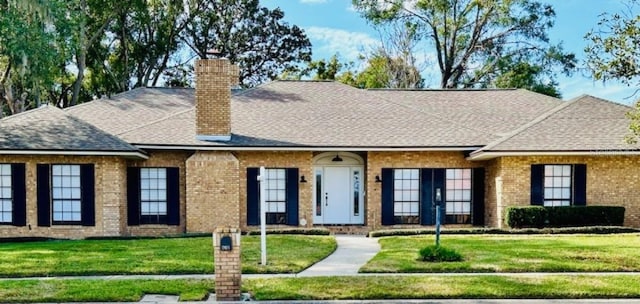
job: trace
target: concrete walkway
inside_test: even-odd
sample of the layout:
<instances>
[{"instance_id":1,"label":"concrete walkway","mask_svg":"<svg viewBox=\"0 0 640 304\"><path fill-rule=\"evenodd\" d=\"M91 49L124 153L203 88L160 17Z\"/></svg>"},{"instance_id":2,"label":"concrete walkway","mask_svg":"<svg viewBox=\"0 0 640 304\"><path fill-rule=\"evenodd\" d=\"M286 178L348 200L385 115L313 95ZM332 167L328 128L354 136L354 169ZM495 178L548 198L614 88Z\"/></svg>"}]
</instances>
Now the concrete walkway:
<instances>
[{"instance_id":1,"label":"concrete walkway","mask_svg":"<svg viewBox=\"0 0 640 304\"><path fill-rule=\"evenodd\" d=\"M297 277L322 276L346 276L358 274L358 270L380 251L380 246L377 238L368 238L364 236L348 235L336 235L337 247L335 252L323 260L315 264L298 274Z\"/></svg>"}]
</instances>

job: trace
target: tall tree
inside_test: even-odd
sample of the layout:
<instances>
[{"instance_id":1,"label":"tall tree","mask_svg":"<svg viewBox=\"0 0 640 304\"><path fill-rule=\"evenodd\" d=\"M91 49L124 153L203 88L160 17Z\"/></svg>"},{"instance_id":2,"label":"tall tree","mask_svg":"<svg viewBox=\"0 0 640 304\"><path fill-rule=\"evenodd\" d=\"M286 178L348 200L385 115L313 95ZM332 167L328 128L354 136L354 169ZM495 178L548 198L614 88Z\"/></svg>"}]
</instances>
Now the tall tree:
<instances>
[{"instance_id":1,"label":"tall tree","mask_svg":"<svg viewBox=\"0 0 640 304\"><path fill-rule=\"evenodd\" d=\"M638 1L631 0L627 2L627 7L625 11L613 14L605 13L601 14L601 19L598 23L598 28L593 29L586 34L585 37L589 43L585 48L585 52L587 56L587 64L595 79L605 81L613 79L618 80L627 85L631 86L640 87L640 35L640 9Z\"/></svg>"},{"instance_id":2,"label":"tall tree","mask_svg":"<svg viewBox=\"0 0 640 304\"><path fill-rule=\"evenodd\" d=\"M587 64L595 79L604 81L617 80L636 89L634 96L640 91L640 39L640 8L637 0L628 0L625 11L612 14L605 13L601 15L601 19L598 23L598 28L592 30L584 36L590 42L585 49L587 57ZM640 103L636 102L634 110L629 113L631 134L626 139L632 143L636 143L640 137Z\"/></svg>"},{"instance_id":3,"label":"tall tree","mask_svg":"<svg viewBox=\"0 0 640 304\"><path fill-rule=\"evenodd\" d=\"M405 89L414 89L424 87L424 82L417 68L413 65L407 63L403 57L392 57L386 53L383 49L380 49L368 59L366 68L355 75L354 86L362 88L382 88Z\"/></svg>"},{"instance_id":4,"label":"tall tree","mask_svg":"<svg viewBox=\"0 0 640 304\"><path fill-rule=\"evenodd\" d=\"M36 7L24 4L18 5L12 1L0 0L0 117L5 114L12 114L19 113L38 104L43 88L52 86L56 74L60 73L60 58L56 44L56 33L49 19L48 14L49 9L60 3L56 1L49 1ZM31 105L29 100L36 101Z\"/></svg>"},{"instance_id":5,"label":"tall tree","mask_svg":"<svg viewBox=\"0 0 640 304\"><path fill-rule=\"evenodd\" d=\"M271 10L265 7L261 7L258 0L190 0L188 7L188 15L193 17L193 21L188 24L180 37L196 55L206 59L208 51L214 49L240 67L240 82L245 86L254 86L267 80L274 79L286 69L292 67L298 62L311 61L311 44L302 29L294 25L290 25L282 20L284 16L284 12L278 8Z\"/></svg>"},{"instance_id":6,"label":"tall tree","mask_svg":"<svg viewBox=\"0 0 640 304\"><path fill-rule=\"evenodd\" d=\"M555 46L550 43L547 34L548 29L552 27L555 13L552 7L533 0L420 0L414 1L392 0L353 0L354 6L361 11L364 17L375 24L382 24L398 20L413 26L424 42L434 47L441 78L440 87L447 88L495 86L494 82L500 71L499 66L507 61L516 64L523 62L538 62L546 71L555 67L568 74L575 67L575 55L565 54L560 46Z\"/></svg>"}]
</instances>

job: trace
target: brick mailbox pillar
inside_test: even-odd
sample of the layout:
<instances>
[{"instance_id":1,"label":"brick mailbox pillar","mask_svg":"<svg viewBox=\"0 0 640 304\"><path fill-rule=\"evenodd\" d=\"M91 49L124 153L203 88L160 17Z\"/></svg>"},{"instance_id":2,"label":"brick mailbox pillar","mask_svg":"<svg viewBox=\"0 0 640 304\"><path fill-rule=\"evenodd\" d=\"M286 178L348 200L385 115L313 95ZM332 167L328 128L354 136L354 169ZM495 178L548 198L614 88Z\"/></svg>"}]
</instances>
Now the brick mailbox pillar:
<instances>
[{"instance_id":1,"label":"brick mailbox pillar","mask_svg":"<svg viewBox=\"0 0 640 304\"><path fill-rule=\"evenodd\" d=\"M215 292L217 301L239 301L241 298L241 271L240 248L240 230L236 228L217 228L213 234L214 259L215 267Z\"/></svg>"}]
</instances>

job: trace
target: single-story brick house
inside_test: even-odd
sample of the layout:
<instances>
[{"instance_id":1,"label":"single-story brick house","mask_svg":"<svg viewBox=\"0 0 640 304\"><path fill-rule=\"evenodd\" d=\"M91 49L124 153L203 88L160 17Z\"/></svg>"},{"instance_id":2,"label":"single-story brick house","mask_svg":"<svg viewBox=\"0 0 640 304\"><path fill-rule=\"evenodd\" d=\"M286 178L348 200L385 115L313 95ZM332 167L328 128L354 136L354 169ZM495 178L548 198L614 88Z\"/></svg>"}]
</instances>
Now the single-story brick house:
<instances>
[{"instance_id":1,"label":"single-story brick house","mask_svg":"<svg viewBox=\"0 0 640 304\"><path fill-rule=\"evenodd\" d=\"M62 110L49 106L0 119L0 237L70 237L170 234L211 231L218 225L238 226L247 230L259 224L258 167L267 167L267 223L272 227L303 227L326 226L339 231L364 231L382 228L429 226L435 223L435 204L442 203L444 225L503 226L505 207L520 205L613 205L626 207L625 225L640 227L640 146L625 143L628 107L589 96L563 101L521 89L483 90L364 90L333 82L311 81L275 81L249 90L234 92L230 90L235 72L225 59L209 59L196 62L197 89L167 88L141 88Z\"/></svg>"}]
</instances>

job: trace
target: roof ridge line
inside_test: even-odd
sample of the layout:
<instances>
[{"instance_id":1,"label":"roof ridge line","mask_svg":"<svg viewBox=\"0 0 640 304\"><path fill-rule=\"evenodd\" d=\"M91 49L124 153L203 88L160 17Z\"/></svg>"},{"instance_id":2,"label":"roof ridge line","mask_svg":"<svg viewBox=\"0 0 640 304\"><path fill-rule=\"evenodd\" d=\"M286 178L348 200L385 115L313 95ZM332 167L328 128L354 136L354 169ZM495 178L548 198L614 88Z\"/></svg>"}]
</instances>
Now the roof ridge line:
<instances>
[{"instance_id":1,"label":"roof ridge line","mask_svg":"<svg viewBox=\"0 0 640 304\"><path fill-rule=\"evenodd\" d=\"M14 118L18 118L24 115L25 115L39 111L50 108L59 110L64 113L64 111L58 107L52 106L48 103L46 103L37 108L26 110L22 112L14 114L1 118L2 121L6 121L11 119Z\"/></svg>"},{"instance_id":2,"label":"roof ridge line","mask_svg":"<svg viewBox=\"0 0 640 304\"><path fill-rule=\"evenodd\" d=\"M120 132L116 134L114 134L118 136L123 135L132 131L140 129L163 121L178 115L184 114L186 112L194 110L195 106L189 108L178 112L173 113L170 115L157 119L146 124L140 125Z\"/></svg>"},{"instance_id":3,"label":"roof ridge line","mask_svg":"<svg viewBox=\"0 0 640 304\"><path fill-rule=\"evenodd\" d=\"M91 104L93 102L99 101L102 100L114 100L114 98L123 95L128 94L136 90L148 89L148 87L136 87L134 88L129 90L116 93L112 95L108 95L108 97L101 97L97 99L90 100L85 102L61 109L65 112L69 110Z\"/></svg>"},{"instance_id":4,"label":"roof ridge line","mask_svg":"<svg viewBox=\"0 0 640 304\"><path fill-rule=\"evenodd\" d=\"M536 125L562 110L570 105L575 103L582 98L574 98L559 105L544 113L518 128L508 133L504 136L488 144L484 147L478 150L471 153L472 155L483 152L486 150L498 145L512 138L530 128Z\"/></svg>"}]
</instances>

